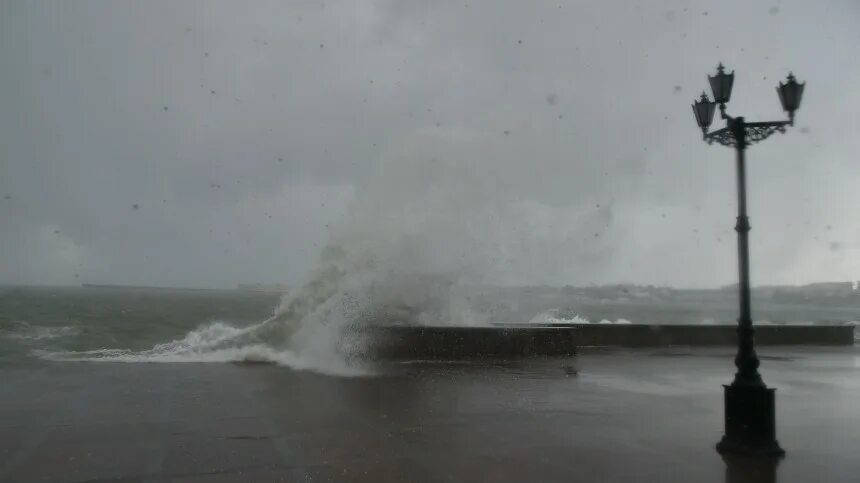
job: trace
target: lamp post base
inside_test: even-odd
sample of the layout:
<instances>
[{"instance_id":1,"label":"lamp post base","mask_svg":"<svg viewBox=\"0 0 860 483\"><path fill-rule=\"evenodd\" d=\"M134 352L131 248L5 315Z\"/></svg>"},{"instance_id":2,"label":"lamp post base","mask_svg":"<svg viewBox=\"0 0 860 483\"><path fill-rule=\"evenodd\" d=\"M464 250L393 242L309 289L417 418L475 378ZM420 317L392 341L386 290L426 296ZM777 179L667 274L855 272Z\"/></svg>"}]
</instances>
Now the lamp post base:
<instances>
[{"instance_id":1,"label":"lamp post base","mask_svg":"<svg viewBox=\"0 0 860 483\"><path fill-rule=\"evenodd\" d=\"M717 451L723 454L733 454L749 456L762 456L779 457L785 454L775 437L775 389L760 385L751 385L733 384L724 386L725 414L725 434L720 442L716 446Z\"/></svg>"},{"instance_id":2,"label":"lamp post base","mask_svg":"<svg viewBox=\"0 0 860 483\"><path fill-rule=\"evenodd\" d=\"M726 466L725 477L725 482L730 483L777 483L777 468L782 456L749 457L730 454L722 454L722 458Z\"/></svg>"}]
</instances>

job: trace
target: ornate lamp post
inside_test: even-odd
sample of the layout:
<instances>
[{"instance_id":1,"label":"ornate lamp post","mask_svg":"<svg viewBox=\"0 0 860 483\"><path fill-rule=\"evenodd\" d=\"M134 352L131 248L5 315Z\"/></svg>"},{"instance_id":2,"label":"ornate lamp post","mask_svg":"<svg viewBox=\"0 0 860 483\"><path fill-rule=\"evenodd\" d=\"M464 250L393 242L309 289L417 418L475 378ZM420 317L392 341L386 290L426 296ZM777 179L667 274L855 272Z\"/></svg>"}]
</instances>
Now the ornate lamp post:
<instances>
[{"instance_id":1,"label":"ornate lamp post","mask_svg":"<svg viewBox=\"0 0 860 483\"><path fill-rule=\"evenodd\" d=\"M738 350L735 360L737 370L732 384L724 386L725 422L725 434L717 446L719 453L736 453L748 455L779 456L784 454L775 437L775 389L766 387L758 371L759 363L754 346L754 331L751 316L748 241L749 224L746 207L746 188L745 149L750 144L762 141L776 132L784 133L787 125L793 125L794 115L799 106L805 84L799 84L791 73L785 84L781 83L777 90L783 108L788 114L789 120L762 122L746 122L743 117L733 117L727 114L725 104L729 101L734 79L734 72L728 74L720 63L715 76L708 76L715 101L710 101L705 93L691 105L697 122L702 131L704 140L710 145L714 142L736 148L738 212L736 228L738 235L739 291ZM708 129L712 122L717 103L720 110L722 119L726 120L726 127L709 133Z\"/></svg>"}]
</instances>

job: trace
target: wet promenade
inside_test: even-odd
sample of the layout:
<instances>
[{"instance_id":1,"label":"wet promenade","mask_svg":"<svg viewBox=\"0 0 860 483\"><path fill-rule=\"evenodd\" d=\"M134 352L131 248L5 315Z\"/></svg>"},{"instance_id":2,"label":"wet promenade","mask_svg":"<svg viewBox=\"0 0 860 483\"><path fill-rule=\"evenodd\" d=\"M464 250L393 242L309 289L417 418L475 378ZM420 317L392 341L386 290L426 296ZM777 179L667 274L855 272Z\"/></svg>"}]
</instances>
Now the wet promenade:
<instances>
[{"instance_id":1,"label":"wet promenade","mask_svg":"<svg viewBox=\"0 0 860 483\"><path fill-rule=\"evenodd\" d=\"M0 366L0 482L78 482L145 481L206 482L249 481L322 482L333 481L378 482L484 481L489 482L724 481L848 482L860 479L860 460L856 453L860 430L860 352L856 347L769 347L762 350L762 371L767 383L777 389L778 437L788 456L774 468L751 468L742 462L724 462L712 447L722 434L722 384L731 380L732 368L730 348L687 348L587 350L575 357L523 362L395 364L375 368L373 376L349 378L327 376L270 365L204 364L34 363ZM756 479L742 479L757 470Z\"/></svg>"}]
</instances>

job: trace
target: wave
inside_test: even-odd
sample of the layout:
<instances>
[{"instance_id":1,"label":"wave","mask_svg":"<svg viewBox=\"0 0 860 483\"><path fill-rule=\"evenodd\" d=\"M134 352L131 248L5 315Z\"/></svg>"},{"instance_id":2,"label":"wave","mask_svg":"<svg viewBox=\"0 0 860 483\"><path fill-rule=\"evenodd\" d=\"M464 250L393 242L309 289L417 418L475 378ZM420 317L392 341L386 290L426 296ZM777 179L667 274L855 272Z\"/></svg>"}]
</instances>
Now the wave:
<instances>
[{"instance_id":1,"label":"wave","mask_svg":"<svg viewBox=\"0 0 860 483\"><path fill-rule=\"evenodd\" d=\"M225 348L206 351L180 352L167 352L155 353L151 351L136 352L122 349L100 349L88 351L62 352L34 351L34 354L46 360L68 362L104 362L127 363L225 363L229 362L246 363L265 363L288 367L297 370L311 370L329 375L344 376L353 376L370 375L369 370L353 365L332 365L322 366L289 350L277 350L262 344Z\"/></svg>"},{"instance_id":2,"label":"wave","mask_svg":"<svg viewBox=\"0 0 860 483\"><path fill-rule=\"evenodd\" d=\"M562 324L592 324L593 322L589 319L576 314L571 317L566 317L559 315L560 309L551 309L539 313L530 319L529 324L545 325ZM606 319L602 319L596 322L598 324L613 324L628 325L633 323L626 319L620 318L614 321Z\"/></svg>"},{"instance_id":3,"label":"wave","mask_svg":"<svg viewBox=\"0 0 860 483\"><path fill-rule=\"evenodd\" d=\"M269 319L261 323L246 327L237 327L222 321L218 321L189 332L184 338L165 343L157 344L151 349L140 351L107 348L83 351L56 352L34 349L33 354L45 360L71 362L165 363L213 363L220 362L269 363L292 368L298 370L311 370L330 375L349 376L366 375L368 371L355 365L343 363L342 359L332 358L322 365L319 359L310 358L299 352L284 348L277 348L265 342L261 334L273 319Z\"/></svg>"},{"instance_id":4,"label":"wave","mask_svg":"<svg viewBox=\"0 0 860 483\"><path fill-rule=\"evenodd\" d=\"M80 327L64 326L34 326L22 321L16 328L9 330L8 329L0 330L0 336L8 339L12 339L22 341L30 341L47 340L75 336L81 333Z\"/></svg>"},{"instance_id":5,"label":"wave","mask_svg":"<svg viewBox=\"0 0 860 483\"><path fill-rule=\"evenodd\" d=\"M359 327L371 323L409 323L432 322L449 318L449 313L441 309L449 286L437 277L411 276L399 277L367 267L349 266L350 258L329 254L322 269L315 271L304 285L284 298L271 317L257 324L239 327L224 321L212 322L189 332L182 338L158 344L147 350L137 351L121 348L102 348L94 350L61 352L33 351L38 357L58 361L117 362L268 362L300 370L309 370L329 375L348 376L365 375L369 373L366 362L367 342Z\"/></svg>"}]
</instances>

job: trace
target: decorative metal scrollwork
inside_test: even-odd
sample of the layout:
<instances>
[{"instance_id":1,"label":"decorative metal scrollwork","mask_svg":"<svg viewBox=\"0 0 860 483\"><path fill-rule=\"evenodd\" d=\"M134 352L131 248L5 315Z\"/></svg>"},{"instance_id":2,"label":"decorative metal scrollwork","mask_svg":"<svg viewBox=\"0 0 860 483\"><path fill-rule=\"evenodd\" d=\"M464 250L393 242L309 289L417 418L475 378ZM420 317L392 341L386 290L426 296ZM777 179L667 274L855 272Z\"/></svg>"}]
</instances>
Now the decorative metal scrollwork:
<instances>
[{"instance_id":1,"label":"decorative metal scrollwork","mask_svg":"<svg viewBox=\"0 0 860 483\"><path fill-rule=\"evenodd\" d=\"M724 128L713 132L706 135L705 139L709 145L715 142L725 146L736 146L737 142L733 133L728 128Z\"/></svg>"},{"instance_id":2,"label":"decorative metal scrollwork","mask_svg":"<svg viewBox=\"0 0 860 483\"><path fill-rule=\"evenodd\" d=\"M777 121L775 122L763 122L745 123L744 127L747 145L762 141L777 132L784 133L789 122L785 121ZM705 140L710 144L716 142L725 146L737 146L737 140L732 130L727 127L710 133L705 136Z\"/></svg>"}]
</instances>

